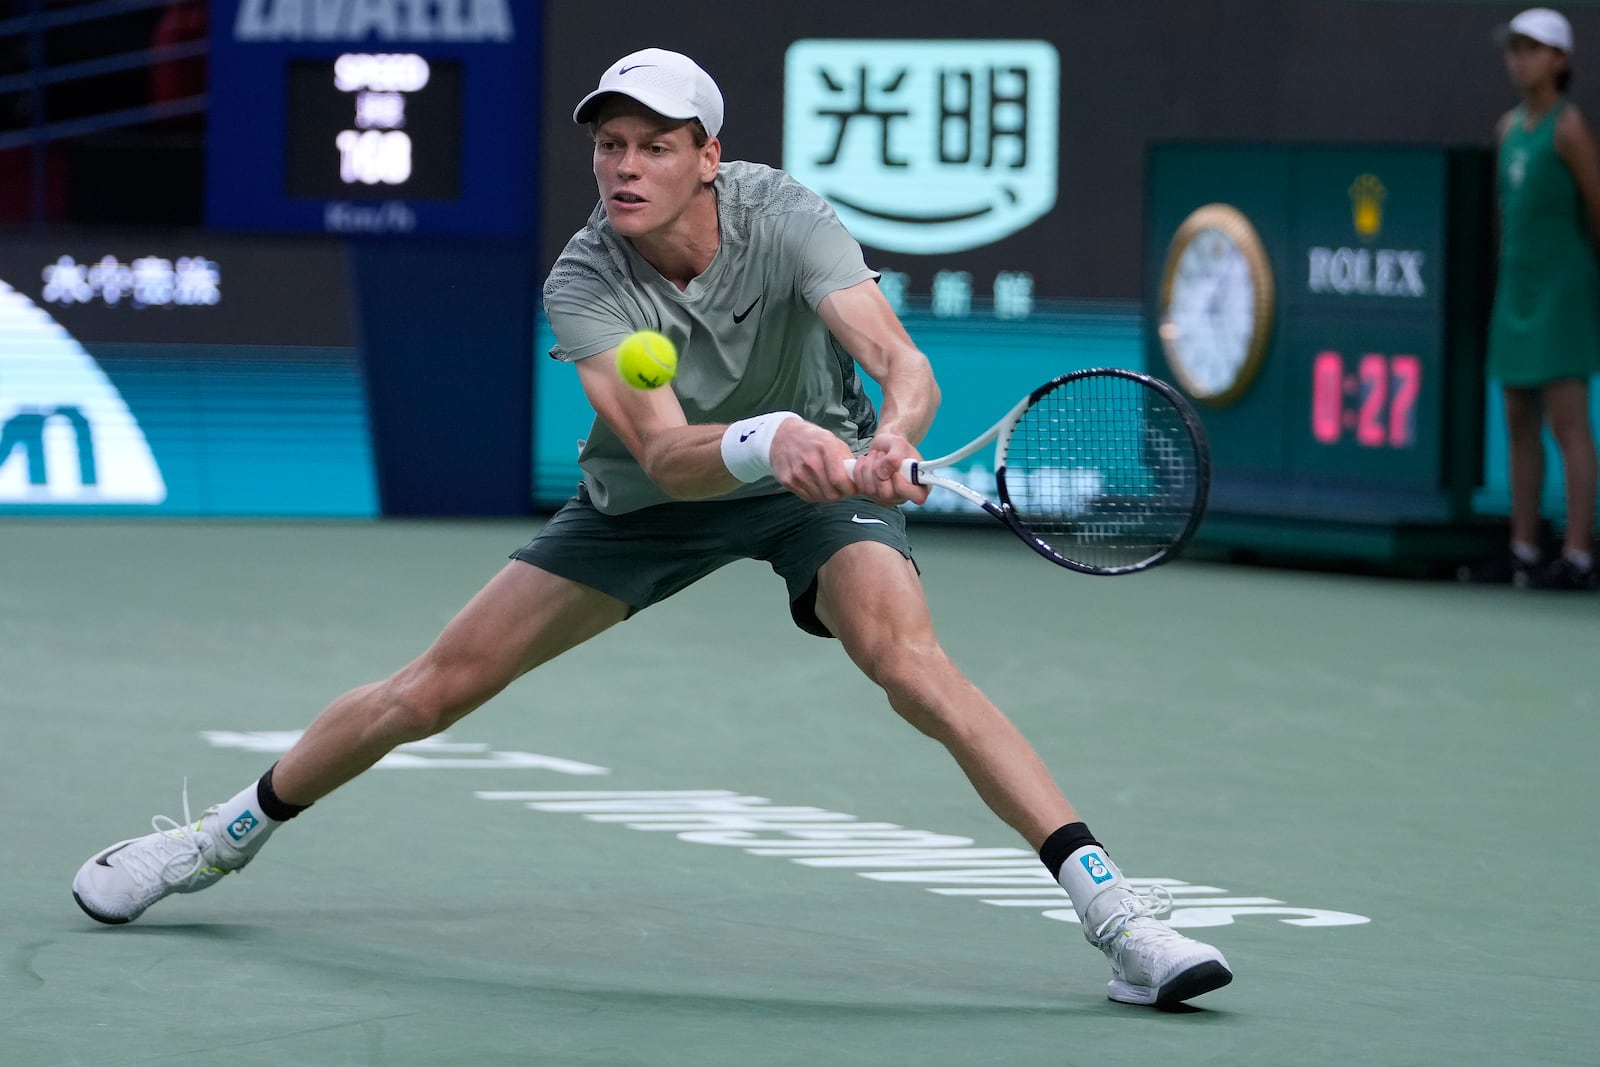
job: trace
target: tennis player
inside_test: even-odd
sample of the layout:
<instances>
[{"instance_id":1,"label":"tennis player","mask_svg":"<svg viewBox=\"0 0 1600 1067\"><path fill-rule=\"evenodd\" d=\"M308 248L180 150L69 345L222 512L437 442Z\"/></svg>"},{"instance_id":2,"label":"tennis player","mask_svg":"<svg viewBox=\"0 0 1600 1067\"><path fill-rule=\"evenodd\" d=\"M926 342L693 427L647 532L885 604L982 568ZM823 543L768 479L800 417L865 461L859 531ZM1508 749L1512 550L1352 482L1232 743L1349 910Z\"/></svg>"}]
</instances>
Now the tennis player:
<instances>
[{"instance_id":1,"label":"tennis player","mask_svg":"<svg viewBox=\"0 0 1600 1067\"><path fill-rule=\"evenodd\" d=\"M104 923L125 923L168 894L200 890L245 867L277 827L367 769L397 745L440 733L521 675L738 558L766 559L787 584L792 618L805 632L836 639L906 721L945 745L987 805L1032 845L1069 895L1089 939L1110 960L1112 1000L1167 1006L1229 983L1224 956L1158 921L1166 903L1129 885L1016 728L953 664L937 642L898 504L927 496L897 473L933 419L940 395L928 362L907 336L853 240L824 201L778 169L721 159L722 96L710 76L683 54L648 48L616 61L573 112L590 128L599 204L557 260L543 290L558 359L572 363L598 417L580 455L584 477L576 496L472 599L421 657L392 676L335 699L278 763L234 797L181 825L157 816L154 833L113 844L84 863L72 886L81 909ZM634 391L616 373L616 348L628 334L643 327L663 332L681 345L680 370L670 389ZM873 411L857 367L882 386L882 412Z\"/></svg>"}]
</instances>

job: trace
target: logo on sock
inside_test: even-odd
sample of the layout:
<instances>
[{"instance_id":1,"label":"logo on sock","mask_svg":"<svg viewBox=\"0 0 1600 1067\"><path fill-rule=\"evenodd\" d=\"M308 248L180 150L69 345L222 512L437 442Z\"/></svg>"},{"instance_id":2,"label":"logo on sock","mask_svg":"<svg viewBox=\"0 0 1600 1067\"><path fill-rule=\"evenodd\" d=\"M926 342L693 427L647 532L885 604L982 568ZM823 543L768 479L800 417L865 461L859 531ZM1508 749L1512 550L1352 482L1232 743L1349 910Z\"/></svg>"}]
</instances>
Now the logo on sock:
<instances>
[{"instance_id":1,"label":"logo on sock","mask_svg":"<svg viewBox=\"0 0 1600 1067\"><path fill-rule=\"evenodd\" d=\"M1113 879L1113 874L1100 854L1096 852L1089 852L1080 857L1080 862L1090 877L1094 884L1098 885Z\"/></svg>"},{"instance_id":2,"label":"logo on sock","mask_svg":"<svg viewBox=\"0 0 1600 1067\"><path fill-rule=\"evenodd\" d=\"M248 809L238 817L228 828L228 834L236 842L240 841L252 830L258 825L259 821Z\"/></svg>"}]
</instances>

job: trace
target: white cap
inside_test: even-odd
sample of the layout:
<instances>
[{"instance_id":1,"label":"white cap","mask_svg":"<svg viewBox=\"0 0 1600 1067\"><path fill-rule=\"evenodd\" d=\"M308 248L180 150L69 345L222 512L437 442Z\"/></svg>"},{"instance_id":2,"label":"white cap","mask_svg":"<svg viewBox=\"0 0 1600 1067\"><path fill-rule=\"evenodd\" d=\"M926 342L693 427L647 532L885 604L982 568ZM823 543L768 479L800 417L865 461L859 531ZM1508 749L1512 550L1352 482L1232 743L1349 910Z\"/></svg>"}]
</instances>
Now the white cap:
<instances>
[{"instance_id":1,"label":"white cap","mask_svg":"<svg viewBox=\"0 0 1600 1067\"><path fill-rule=\"evenodd\" d=\"M1573 33L1569 21L1561 13L1549 8L1531 8L1518 14L1500 30L1499 36L1501 40L1514 36L1521 36L1560 50L1571 56L1573 49Z\"/></svg>"},{"instance_id":2,"label":"white cap","mask_svg":"<svg viewBox=\"0 0 1600 1067\"><path fill-rule=\"evenodd\" d=\"M665 117L684 120L698 119L712 137L719 133L724 114L723 98L716 84L706 72L686 55L658 48L647 48L632 53L613 63L603 75L597 88L582 99L573 112L574 122L585 123L593 118L600 97L613 93L628 96Z\"/></svg>"}]
</instances>

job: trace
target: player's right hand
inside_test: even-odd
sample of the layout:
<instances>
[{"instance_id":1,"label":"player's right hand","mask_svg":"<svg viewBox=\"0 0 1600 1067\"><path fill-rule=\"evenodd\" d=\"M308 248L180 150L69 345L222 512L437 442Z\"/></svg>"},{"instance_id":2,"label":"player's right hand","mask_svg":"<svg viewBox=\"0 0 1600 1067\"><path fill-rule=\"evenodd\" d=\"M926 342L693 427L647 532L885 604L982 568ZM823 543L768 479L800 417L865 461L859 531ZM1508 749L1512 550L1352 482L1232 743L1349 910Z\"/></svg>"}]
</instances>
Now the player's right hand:
<instances>
[{"instance_id":1,"label":"player's right hand","mask_svg":"<svg viewBox=\"0 0 1600 1067\"><path fill-rule=\"evenodd\" d=\"M852 474L858 493L886 506L896 506L905 502L925 503L930 491L929 487L912 484L901 472L906 461L916 461L922 458L916 447L899 433L881 428L873 438L866 453L856 463Z\"/></svg>"}]
</instances>

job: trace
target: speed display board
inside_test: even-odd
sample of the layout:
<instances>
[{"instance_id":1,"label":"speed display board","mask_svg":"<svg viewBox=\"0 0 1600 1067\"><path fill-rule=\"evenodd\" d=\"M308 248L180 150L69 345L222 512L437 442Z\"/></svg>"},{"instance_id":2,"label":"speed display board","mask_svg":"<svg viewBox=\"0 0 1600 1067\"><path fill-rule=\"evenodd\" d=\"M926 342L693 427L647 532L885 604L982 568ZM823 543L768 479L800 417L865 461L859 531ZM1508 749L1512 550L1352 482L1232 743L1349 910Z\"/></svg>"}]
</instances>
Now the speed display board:
<instances>
[{"instance_id":1,"label":"speed display board","mask_svg":"<svg viewBox=\"0 0 1600 1067\"><path fill-rule=\"evenodd\" d=\"M469 0L432 4L401 0L306 4L284 0L222 0L212 6L206 220L213 229L354 234L527 236L533 232L537 201L535 166L542 5L534 0Z\"/></svg>"},{"instance_id":2,"label":"speed display board","mask_svg":"<svg viewBox=\"0 0 1600 1067\"><path fill-rule=\"evenodd\" d=\"M461 153L459 135L462 113L461 62L446 60L429 61L417 53L351 53L333 59L291 60L287 70L288 111L285 132L286 194L297 199L384 199L398 196L409 200L448 201L460 196Z\"/></svg>"}]
</instances>

